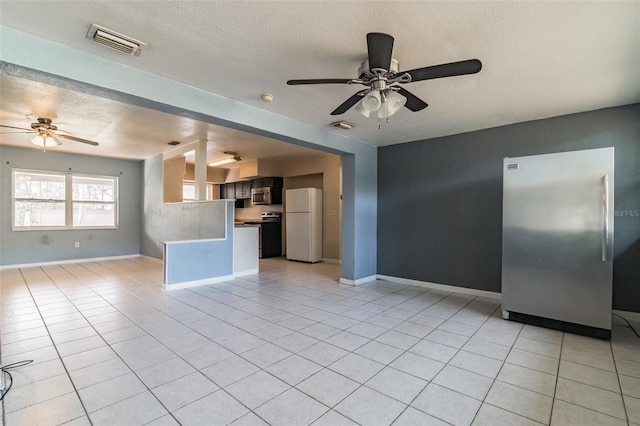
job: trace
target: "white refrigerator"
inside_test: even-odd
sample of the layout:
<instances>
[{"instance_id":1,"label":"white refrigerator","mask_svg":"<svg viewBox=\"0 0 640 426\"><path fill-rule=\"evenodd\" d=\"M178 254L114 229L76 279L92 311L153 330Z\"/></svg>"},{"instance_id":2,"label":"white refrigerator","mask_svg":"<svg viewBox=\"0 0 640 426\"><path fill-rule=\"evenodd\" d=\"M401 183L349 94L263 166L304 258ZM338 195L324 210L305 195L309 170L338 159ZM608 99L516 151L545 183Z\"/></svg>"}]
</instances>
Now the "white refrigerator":
<instances>
[{"instance_id":1,"label":"white refrigerator","mask_svg":"<svg viewBox=\"0 0 640 426\"><path fill-rule=\"evenodd\" d=\"M286 259L313 263L322 261L322 190L314 188L302 188L300 189L290 189L285 192L286 250Z\"/></svg>"}]
</instances>

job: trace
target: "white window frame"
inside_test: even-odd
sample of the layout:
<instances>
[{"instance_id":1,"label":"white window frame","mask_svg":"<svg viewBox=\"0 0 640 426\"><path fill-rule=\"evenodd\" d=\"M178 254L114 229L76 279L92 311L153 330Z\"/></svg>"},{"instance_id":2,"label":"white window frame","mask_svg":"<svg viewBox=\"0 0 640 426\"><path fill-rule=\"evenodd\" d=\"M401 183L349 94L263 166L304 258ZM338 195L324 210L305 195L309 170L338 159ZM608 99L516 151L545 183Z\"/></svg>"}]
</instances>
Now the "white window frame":
<instances>
[{"instance_id":1,"label":"white window frame","mask_svg":"<svg viewBox=\"0 0 640 426\"><path fill-rule=\"evenodd\" d=\"M206 200L209 201L213 200L213 185L215 184L207 182L206 185ZM189 185L187 186L191 186L195 187L195 181L189 180L183 180L183 187ZM193 199L189 198L184 198L184 190L183 193L183 201L188 201L186 202L195 201L199 201L194 198Z\"/></svg>"},{"instance_id":2,"label":"white window frame","mask_svg":"<svg viewBox=\"0 0 640 426\"><path fill-rule=\"evenodd\" d=\"M43 170L25 169L20 169L14 168L12 172L11 203L11 219L12 231L31 231L54 230L82 230L105 229L118 229L119 225L119 178L115 176L97 175L81 173L69 173ZM41 201L45 199L37 198L15 198L16 181L15 177L16 173L50 175L61 176L65 176L65 196L64 200L49 200L65 204L65 226L15 226L15 205L16 201ZM114 202L73 200L73 177L78 178L97 178L114 180ZM111 226L77 226L73 225L73 213L74 203L101 204L109 204L114 206L115 225Z\"/></svg>"}]
</instances>

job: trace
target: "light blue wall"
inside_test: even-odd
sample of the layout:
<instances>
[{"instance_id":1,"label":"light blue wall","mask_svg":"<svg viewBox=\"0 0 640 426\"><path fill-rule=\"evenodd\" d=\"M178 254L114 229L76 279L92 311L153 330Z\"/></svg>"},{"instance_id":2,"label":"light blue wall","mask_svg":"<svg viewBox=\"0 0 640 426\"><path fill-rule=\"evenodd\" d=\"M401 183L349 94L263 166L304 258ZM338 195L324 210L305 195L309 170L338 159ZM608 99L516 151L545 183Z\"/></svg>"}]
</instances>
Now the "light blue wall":
<instances>
[{"instance_id":1,"label":"light blue wall","mask_svg":"<svg viewBox=\"0 0 640 426\"><path fill-rule=\"evenodd\" d=\"M253 107L150 73L4 27L0 27L0 65L4 72L91 94L242 130L342 155L346 158L353 157L353 161L345 161L343 168L343 268L342 277L355 280L376 274L376 253L377 189L376 185L377 163L376 147L344 136L329 129L320 128L294 121L283 116Z\"/></svg>"},{"instance_id":2,"label":"light blue wall","mask_svg":"<svg viewBox=\"0 0 640 426\"><path fill-rule=\"evenodd\" d=\"M215 204L225 206L228 219L226 226L226 238L219 240L209 240L170 244L166 247L164 267L165 271L165 283L168 289L172 285L210 279L212 278L229 276L233 275L233 226L234 202L221 202Z\"/></svg>"},{"instance_id":3,"label":"light blue wall","mask_svg":"<svg viewBox=\"0 0 640 426\"><path fill-rule=\"evenodd\" d=\"M89 258L138 254L140 247L139 231L141 224L141 175L142 163L138 161L125 160L61 153L51 149L46 152L37 149L0 146L0 265L10 265ZM11 172L13 168L44 170L48 171L81 173L114 176L119 177L119 229L99 230L14 231L11 230L12 213L11 209L12 183ZM80 249L73 246L77 240L80 244Z\"/></svg>"}]
</instances>

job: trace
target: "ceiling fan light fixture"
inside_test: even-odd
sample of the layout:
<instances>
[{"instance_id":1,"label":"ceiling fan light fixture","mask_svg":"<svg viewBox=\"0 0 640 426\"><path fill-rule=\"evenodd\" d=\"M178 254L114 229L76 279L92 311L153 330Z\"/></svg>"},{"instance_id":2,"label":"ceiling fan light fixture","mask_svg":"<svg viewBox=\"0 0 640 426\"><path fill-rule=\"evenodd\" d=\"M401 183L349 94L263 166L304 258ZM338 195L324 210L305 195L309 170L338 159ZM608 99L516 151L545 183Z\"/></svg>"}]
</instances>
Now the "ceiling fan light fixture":
<instances>
[{"instance_id":1,"label":"ceiling fan light fixture","mask_svg":"<svg viewBox=\"0 0 640 426\"><path fill-rule=\"evenodd\" d=\"M407 98L399 94L394 91L390 90L383 97L383 101L381 106L378 111L378 118L387 118L391 116L397 112L406 104Z\"/></svg>"},{"instance_id":2,"label":"ceiling fan light fixture","mask_svg":"<svg viewBox=\"0 0 640 426\"><path fill-rule=\"evenodd\" d=\"M364 116L364 117L369 118L370 114L370 111L364 108L364 107L361 100L360 102L357 103L354 109L359 113Z\"/></svg>"},{"instance_id":3,"label":"ceiling fan light fixture","mask_svg":"<svg viewBox=\"0 0 640 426\"><path fill-rule=\"evenodd\" d=\"M376 111L380 108L382 102L380 92L377 90L372 90L365 96L360 103L363 109L369 112Z\"/></svg>"},{"instance_id":4,"label":"ceiling fan light fixture","mask_svg":"<svg viewBox=\"0 0 640 426\"><path fill-rule=\"evenodd\" d=\"M56 142L52 137L40 134L39 134L35 136L35 137L31 139L31 143L39 147L53 147L58 146Z\"/></svg>"}]
</instances>

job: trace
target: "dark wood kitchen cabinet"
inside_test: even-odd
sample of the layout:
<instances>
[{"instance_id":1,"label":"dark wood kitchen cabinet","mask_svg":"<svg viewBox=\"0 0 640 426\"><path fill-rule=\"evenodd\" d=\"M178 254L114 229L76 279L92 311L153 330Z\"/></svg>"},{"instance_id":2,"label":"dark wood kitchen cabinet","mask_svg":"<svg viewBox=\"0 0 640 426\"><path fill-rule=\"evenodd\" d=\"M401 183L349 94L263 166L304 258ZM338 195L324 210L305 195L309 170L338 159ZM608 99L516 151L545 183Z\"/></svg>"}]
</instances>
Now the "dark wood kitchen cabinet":
<instances>
[{"instance_id":1,"label":"dark wood kitchen cabinet","mask_svg":"<svg viewBox=\"0 0 640 426\"><path fill-rule=\"evenodd\" d=\"M271 204L282 204L283 196L283 177L265 177L254 179L251 183L253 188L271 188Z\"/></svg>"},{"instance_id":2,"label":"dark wood kitchen cabinet","mask_svg":"<svg viewBox=\"0 0 640 426\"><path fill-rule=\"evenodd\" d=\"M220 194L222 199L235 199L236 197L235 183L229 183L227 184L220 185Z\"/></svg>"},{"instance_id":3,"label":"dark wood kitchen cabinet","mask_svg":"<svg viewBox=\"0 0 640 426\"><path fill-rule=\"evenodd\" d=\"M251 188L252 186L251 181L241 181L239 182L235 182L235 198L238 199L250 199L251 197Z\"/></svg>"}]
</instances>

